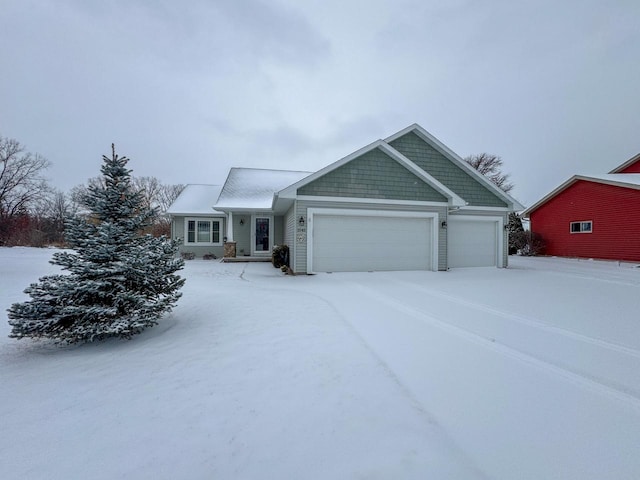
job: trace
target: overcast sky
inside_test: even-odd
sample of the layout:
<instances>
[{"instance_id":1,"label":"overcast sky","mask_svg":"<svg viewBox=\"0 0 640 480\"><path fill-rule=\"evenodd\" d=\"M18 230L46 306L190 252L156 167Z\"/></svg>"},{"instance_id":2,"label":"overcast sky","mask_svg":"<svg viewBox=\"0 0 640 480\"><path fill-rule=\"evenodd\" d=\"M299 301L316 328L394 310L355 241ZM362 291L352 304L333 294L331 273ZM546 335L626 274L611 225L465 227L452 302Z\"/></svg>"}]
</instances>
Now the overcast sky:
<instances>
[{"instance_id":1,"label":"overcast sky","mask_svg":"<svg viewBox=\"0 0 640 480\"><path fill-rule=\"evenodd\" d=\"M53 185L65 191L99 173L101 158L115 141L117 153L128 156L135 176L156 176L165 183L221 183L232 166L316 171L365 145L417 122L461 156L484 152L500 155L517 188L511 194L528 206L575 173L605 173L640 151L640 0L445 1L379 0L227 0L158 1L128 0L0 0L0 135L17 139L30 151L42 154L54 164L48 173Z\"/></svg>"}]
</instances>

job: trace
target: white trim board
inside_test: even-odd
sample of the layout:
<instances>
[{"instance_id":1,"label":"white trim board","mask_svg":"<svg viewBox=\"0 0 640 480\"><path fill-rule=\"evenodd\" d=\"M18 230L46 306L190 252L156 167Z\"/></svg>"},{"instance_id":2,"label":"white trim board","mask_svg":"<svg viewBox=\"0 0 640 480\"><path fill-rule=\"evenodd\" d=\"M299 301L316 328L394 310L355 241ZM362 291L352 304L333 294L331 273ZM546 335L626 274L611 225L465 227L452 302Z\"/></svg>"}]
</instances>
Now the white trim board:
<instances>
[{"instance_id":1,"label":"white trim board","mask_svg":"<svg viewBox=\"0 0 640 480\"><path fill-rule=\"evenodd\" d=\"M353 203L372 204L376 205L383 204L408 206L429 207L447 207L449 204L445 202L412 201L406 200L398 200L378 199L355 197L344 197L322 196L311 196L299 195L296 200L303 201L336 202Z\"/></svg>"}]
</instances>

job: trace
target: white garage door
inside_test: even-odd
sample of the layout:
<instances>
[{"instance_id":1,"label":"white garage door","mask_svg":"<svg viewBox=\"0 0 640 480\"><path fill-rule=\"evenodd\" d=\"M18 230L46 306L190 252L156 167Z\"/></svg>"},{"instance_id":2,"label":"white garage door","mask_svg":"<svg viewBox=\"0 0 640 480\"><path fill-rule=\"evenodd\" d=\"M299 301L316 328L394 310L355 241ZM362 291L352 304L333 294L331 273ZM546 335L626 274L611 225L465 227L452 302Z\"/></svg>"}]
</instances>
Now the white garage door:
<instances>
[{"instance_id":1,"label":"white garage door","mask_svg":"<svg viewBox=\"0 0 640 480\"><path fill-rule=\"evenodd\" d=\"M317 272L360 271L426 270L432 269L432 218L363 216L353 215L317 215L313 216L312 244L310 256L312 260L311 270Z\"/></svg>"},{"instance_id":2,"label":"white garage door","mask_svg":"<svg viewBox=\"0 0 640 480\"><path fill-rule=\"evenodd\" d=\"M497 266L498 260L498 254L497 221L457 219L453 216L449 216L447 229L448 247L448 264L449 268L464 267Z\"/></svg>"}]
</instances>

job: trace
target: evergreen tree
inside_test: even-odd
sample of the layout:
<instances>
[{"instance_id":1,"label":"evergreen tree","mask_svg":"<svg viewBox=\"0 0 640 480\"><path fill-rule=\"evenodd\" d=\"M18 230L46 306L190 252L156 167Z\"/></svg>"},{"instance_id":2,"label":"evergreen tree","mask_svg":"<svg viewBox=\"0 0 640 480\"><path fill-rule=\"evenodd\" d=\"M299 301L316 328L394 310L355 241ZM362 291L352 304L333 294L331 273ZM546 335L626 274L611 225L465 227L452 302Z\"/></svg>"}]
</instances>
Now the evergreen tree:
<instances>
[{"instance_id":1,"label":"evergreen tree","mask_svg":"<svg viewBox=\"0 0 640 480\"><path fill-rule=\"evenodd\" d=\"M524 229L521 218L518 214L514 212L510 212L508 218L508 232L509 250L509 254L514 254L523 247L522 242Z\"/></svg>"},{"instance_id":2,"label":"evergreen tree","mask_svg":"<svg viewBox=\"0 0 640 480\"><path fill-rule=\"evenodd\" d=\"M64 343L100 340L110 337L128 338L157 323L159 317L171 310L181 295L179 291L185 280L175 273L185 265L177 256L177 244L164 237L157 238L141 233L156 213L146 206L141 193L133 188L127 157L118 157L112 144L112 159L103 155L102 180L88 189L84 203L90 212L86 215L71 217L66 224L65 237L73 252L54 253L51 263L60 266L69 273L46 276L24 290L32 299L23 303L14 303L9 310L10 337L51 338Z\"/></svg>"}]
</instances>

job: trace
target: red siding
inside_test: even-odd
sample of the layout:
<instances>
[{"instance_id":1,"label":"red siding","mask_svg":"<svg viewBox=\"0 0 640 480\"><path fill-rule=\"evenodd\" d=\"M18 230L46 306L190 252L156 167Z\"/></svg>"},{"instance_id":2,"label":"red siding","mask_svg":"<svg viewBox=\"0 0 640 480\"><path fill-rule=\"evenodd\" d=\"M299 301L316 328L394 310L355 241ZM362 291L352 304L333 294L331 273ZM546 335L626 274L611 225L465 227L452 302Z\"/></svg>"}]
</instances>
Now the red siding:
<instances>
[{"instance_id":1,"label":"red siding","mask_svg":"<svg viewBox=\"0 0 640 480\"><path fill-rule=\"evenodd\" d=\"M541 234L546 244L546 255L640 261L640 190L626 188L585 181L578 181L534 211L530 215L532 231ZM570 233L570 221L593 221L593 233Z\"/></svg>"},{"instance_id":2,"label":"red siding","mask_svg":"<svg viewBox=\"0 0 640 480\"><path fill-rule=\"evenodd\" d=\"M628 166L624 169L617 173L640 173L640 158L639 160L632 164Z\"/></svg>"}]
</instances>

